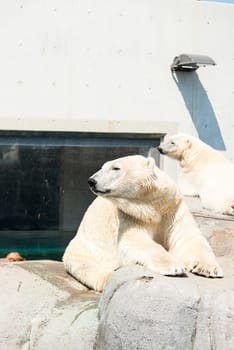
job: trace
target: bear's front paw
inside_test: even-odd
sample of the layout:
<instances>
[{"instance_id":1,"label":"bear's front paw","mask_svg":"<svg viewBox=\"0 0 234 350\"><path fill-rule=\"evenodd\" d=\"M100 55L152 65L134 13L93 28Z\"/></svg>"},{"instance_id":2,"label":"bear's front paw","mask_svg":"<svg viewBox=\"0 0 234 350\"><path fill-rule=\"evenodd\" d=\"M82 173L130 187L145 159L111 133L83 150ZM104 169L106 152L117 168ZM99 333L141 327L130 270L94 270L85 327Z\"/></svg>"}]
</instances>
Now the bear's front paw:
<instances>
[{"instance_id":1,"label":"bear's front paw","mask_svg":"<svg viewBox=\"0 0 234 350\"><path fill-rule=\"evenodd\" d=\"M186 274L186 270L187 271L185 266L179 264L177 265L168 266L168 267L165 272L164 275L169 276L181 276Z\"/></svg>"},{"instance_id":2,"label":"bear's front paw","mask_svg":"<svg viewBox=\"0 0 234 350\"><path fill-rule=\"evenodd\" d=\"M147 267L153 271L159 274L167 276L180 276L185 275L187 270L185 266L178 262L178 263L173 261L173 262L162 263L158 263L152 264L149 266Z\"/></svg>"},{"instance_id":3,"label":"bear's front paw","mask_svg":"<svg viewBox=\"0 0 234 350\"><path fill-rule=\"evenodd\" d=\"M100 292L102 292L111 276L113 272L109 272L111 273L106 273L100 276L99 277L95 285L95 291Z\"/></svg>"},{"instance_id":4,"label":"bear's front paw","mask_svg":"<svg viewBox=\"0 0 234 350\"><path fill-rule=\"evenodd\" d=\"M188 268L189 271L195 274L200 275L207 277L216 278L222 278L223 276L223 272L221 268L216 262L212 264L206 263L204 263L200 261L194 261Z\"/></svg>"},{"instance_id":5,"label":"bear's front paw","mask_svg":"<svg viewBox=\"0 0 234 350\"><path fill-rule=\"evenodd\" d=\"M234 216L234 201L233 201L230 206L227 207L223 212L223 214L228 215Z\"/></svg>"}]
</instances>

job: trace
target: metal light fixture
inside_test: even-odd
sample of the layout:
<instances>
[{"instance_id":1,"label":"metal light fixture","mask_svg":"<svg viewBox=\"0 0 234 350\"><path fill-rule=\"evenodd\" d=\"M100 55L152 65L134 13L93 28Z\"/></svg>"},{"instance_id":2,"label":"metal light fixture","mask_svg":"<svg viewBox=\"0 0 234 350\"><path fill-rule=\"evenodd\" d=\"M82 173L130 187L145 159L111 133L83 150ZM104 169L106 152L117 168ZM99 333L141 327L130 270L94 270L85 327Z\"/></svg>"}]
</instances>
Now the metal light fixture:
<instances>
[{"instance_id":1,"label":"metal light fixture","mask_svg":"<svg viewBox=\"0 0 234 350\"><path fill-rule=\"evenodd\" d=\"M216 65L216 64L213 59L208 56L192 54L182 54L180 55L175 57L171 66L171 70L174 71L184 71L188 72L197 70L200 66L212 65Z\"/></svg>"}]
</instances>

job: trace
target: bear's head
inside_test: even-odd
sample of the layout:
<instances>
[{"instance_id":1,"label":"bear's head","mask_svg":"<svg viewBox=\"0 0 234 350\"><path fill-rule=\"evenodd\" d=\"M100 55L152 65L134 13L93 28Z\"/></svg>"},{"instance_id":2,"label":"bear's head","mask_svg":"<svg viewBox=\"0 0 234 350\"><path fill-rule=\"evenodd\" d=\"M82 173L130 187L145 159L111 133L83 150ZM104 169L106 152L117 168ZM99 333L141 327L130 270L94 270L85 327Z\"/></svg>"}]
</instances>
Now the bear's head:
<instances>
[{"instance_id":1,"label":"bear's head","mask_svg":"<svg viewBox=\"0 0 234 350\"><path fill-rule=\"evenodd\" d=\"M165 142L160 143L158 150L161 154L169 156L169 157L174 159L181 160L184 154L187 150L191 148L192 142L192 138L191 136L180 133L166 138Z\"/></svg>"},{"instance_id":2,"label":"bear's head","mask_svg":"<svg viewBox=\"0 0 234 350\"><path fill-rule=\"evenodd\" d=\"M116 159L105 163L102 168L88 179L88 183L92 192L97 195L109 198L120 198L125 199L147 201L159 196L161 197L164 193L176 194L177 188L173 181L155 165L154 159L150 157L148 158L138 155L133 156L128 156Z\"/></svg>"}]
</instances>

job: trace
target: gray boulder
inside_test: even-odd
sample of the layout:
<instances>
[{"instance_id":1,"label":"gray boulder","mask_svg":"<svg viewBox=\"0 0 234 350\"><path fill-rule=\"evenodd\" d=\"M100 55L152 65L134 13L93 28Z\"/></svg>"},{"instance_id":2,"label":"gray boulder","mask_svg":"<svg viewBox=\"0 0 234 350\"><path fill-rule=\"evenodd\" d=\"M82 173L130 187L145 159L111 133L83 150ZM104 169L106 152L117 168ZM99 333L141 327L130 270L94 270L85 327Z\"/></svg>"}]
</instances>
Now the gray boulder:
<instances>
[{"instance_id":1,"label":"gray boulder","mask_svg":"<svg viewBox=\"0 0 234 350\"><path fill-rule=\"evenodd\" d=\"M234 350L234 288L233 259L220 259L220 264L224 267L225 279L209 279L189 274L188 278L165 277L153 274L139 266L125 267L115 273L106 287L99 304L99 315L100 319L95 347L96 350L150 350L154 349L161 350L201 350L205 349Z\"/></svg>"}]
</instances>

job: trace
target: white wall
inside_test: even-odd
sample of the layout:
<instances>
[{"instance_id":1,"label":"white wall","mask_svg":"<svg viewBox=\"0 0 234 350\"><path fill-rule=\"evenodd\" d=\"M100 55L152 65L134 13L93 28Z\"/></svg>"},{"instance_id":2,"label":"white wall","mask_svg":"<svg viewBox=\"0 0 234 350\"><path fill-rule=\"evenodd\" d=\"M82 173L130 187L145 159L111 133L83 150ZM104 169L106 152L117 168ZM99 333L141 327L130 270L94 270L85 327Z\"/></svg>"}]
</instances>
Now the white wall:
<instances>
[{"instance_id":1,"label":"white wall","mask_svg":"<svg viewBox=\"0 0 234 350\"><path fill-rule=\"evenodd\" d=\"M135 122L144 122L147 129L153 126L157 130L157 123L177 123L180 131L199 135L212 145L222 150L226 149L228 158L234 159L233 115L234 105L234 5L192 0L20 0L0 1L0 39L1 45L0 68L0 129L50 129L83 130L86 122L88 130L93 124L97 126L99 120L106 121L105 125L115 130L115 126L125 120L133 131ZM203 54L212 57L218 66L201 68L194 73L180 73L174 80L170 70L170 66L175 56L182 53Z\"/></svg>"}]
</instances>

